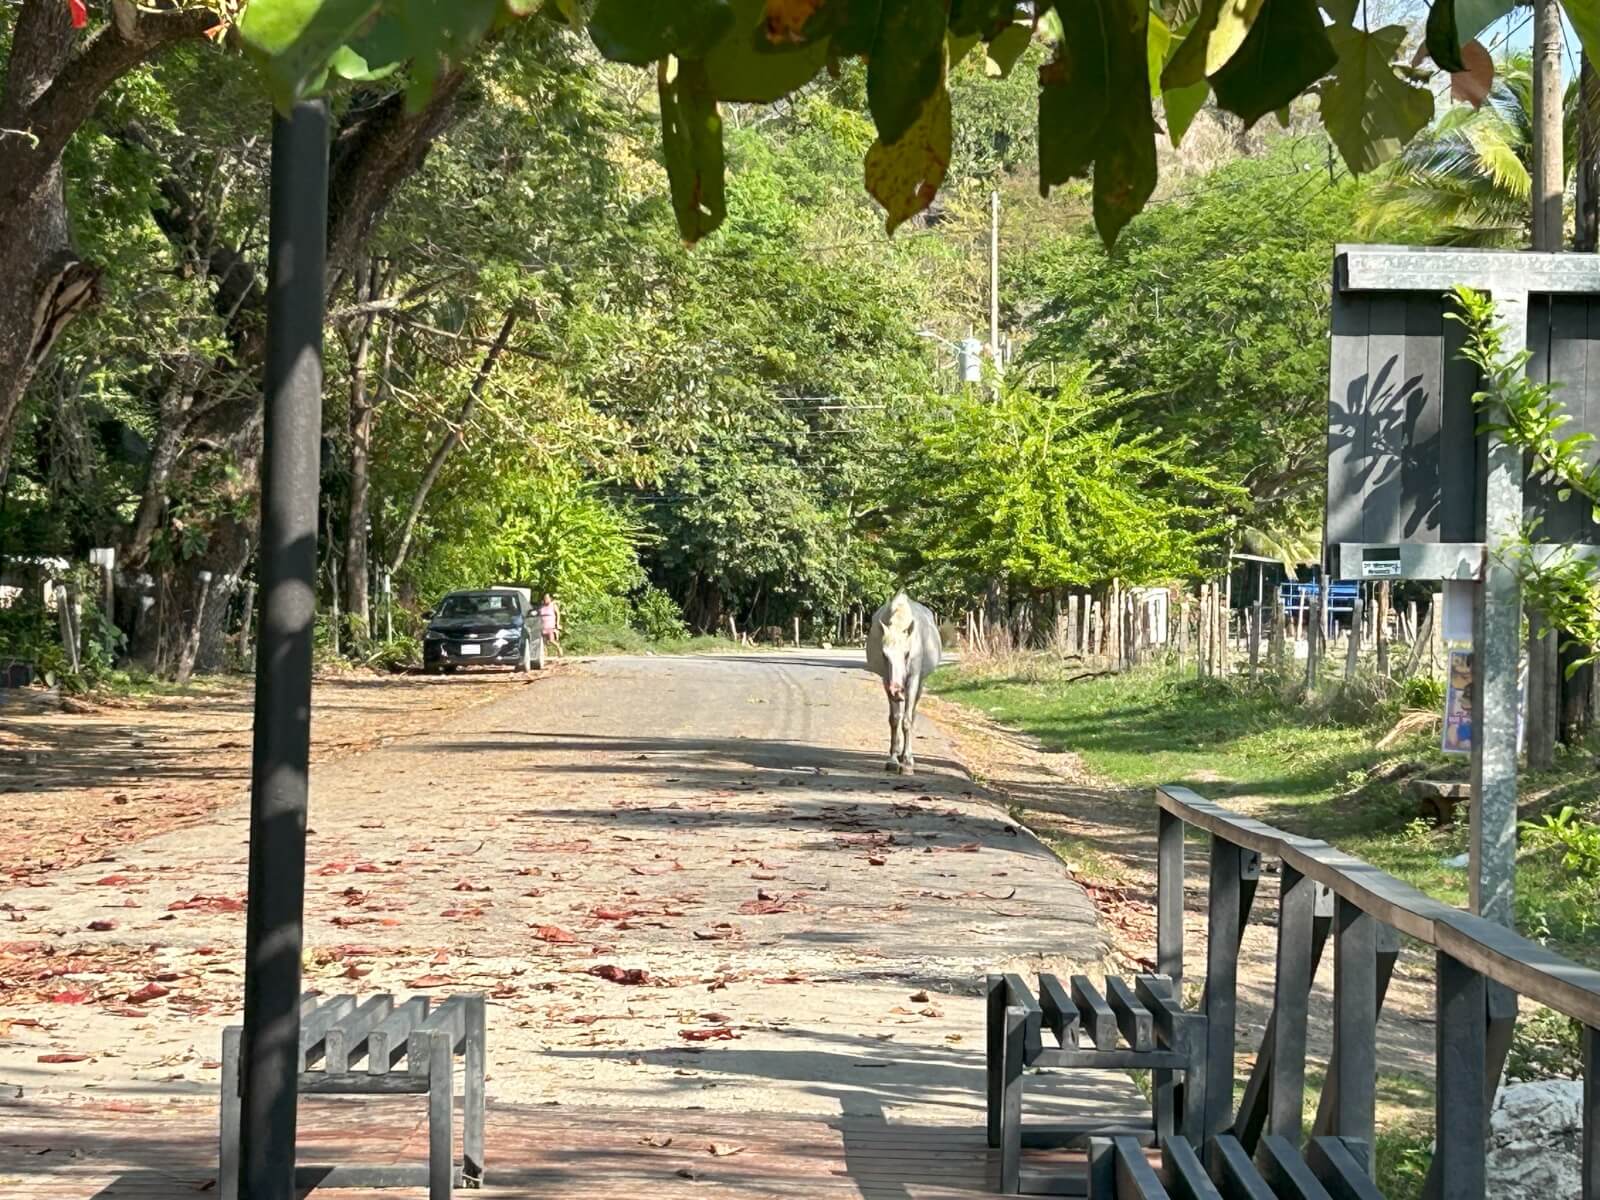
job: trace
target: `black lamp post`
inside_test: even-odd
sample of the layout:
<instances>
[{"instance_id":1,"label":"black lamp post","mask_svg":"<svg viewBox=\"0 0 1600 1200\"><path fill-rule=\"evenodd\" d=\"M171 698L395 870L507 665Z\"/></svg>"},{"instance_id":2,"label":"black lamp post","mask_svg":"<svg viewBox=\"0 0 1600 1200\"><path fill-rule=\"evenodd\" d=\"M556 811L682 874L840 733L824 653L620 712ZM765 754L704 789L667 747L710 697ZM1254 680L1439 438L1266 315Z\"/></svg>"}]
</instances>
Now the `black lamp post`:
<instances>
[{"instance_id":1,"label":"black lamp post","mask_svg":"<svg viewBox=\"0 0 1600 1200\"><path fill-rule=\"evenodd\" d=\"M288 116L274 116L271 182L259 621L253 750L243 1048L240 1189L243 1200L293 1200L295 1155L312 668L318 509L327 208L329 115L325 100L298 102Z\"/></svg>"}]
</instances>

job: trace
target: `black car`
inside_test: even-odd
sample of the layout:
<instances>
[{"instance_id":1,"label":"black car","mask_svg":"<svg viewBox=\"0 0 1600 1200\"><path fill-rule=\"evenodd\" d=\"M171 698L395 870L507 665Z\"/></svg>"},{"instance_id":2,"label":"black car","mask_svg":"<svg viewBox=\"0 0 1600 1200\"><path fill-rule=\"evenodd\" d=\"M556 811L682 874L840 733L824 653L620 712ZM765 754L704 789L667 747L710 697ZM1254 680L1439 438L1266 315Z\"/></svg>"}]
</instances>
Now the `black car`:
<instances>
[{"instance_id":1,"label":"black car","mask_svg":"<svg viewBox=\"0 0 1600 1200\"><path fill-rule=\"evenodd\" d=\"M436 609L424 615L428 621L423 640L424 669L429 673L452 672L460 666L508 665L521 672L533 667L539 628L528 597L520 590L497 588L448 593Z\"/></svg>"}]
</instances>

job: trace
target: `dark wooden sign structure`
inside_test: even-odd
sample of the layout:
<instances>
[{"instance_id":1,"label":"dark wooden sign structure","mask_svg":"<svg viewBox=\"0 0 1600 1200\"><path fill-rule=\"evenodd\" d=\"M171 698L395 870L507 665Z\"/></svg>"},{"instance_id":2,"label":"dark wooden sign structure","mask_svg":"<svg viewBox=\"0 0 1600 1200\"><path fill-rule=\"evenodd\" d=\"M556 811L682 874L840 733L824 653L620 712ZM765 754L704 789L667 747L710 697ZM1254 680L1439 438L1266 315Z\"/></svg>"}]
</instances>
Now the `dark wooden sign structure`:
<instances>
[{"instance_id":1,"label":"dark wooden sign structure","mask_svg":"<svg viewBox=\"0 0 1600 1200\"><path fill-rule=\"evenodd\" d=\"M1505 360L1528 350L1528 377L1552 383L1571 420L1563 432L1600 432L1600 255L1342 245L1337 248L1332 292L1326 545L1334 578L1463 580L1474 582L1471 898L1474 912L1511 925L1516 836L1521 586L1513 565L1497 551L1534 521L1536 538L1551 555L1576 551L1600 557L1600 532L1581 500L1561 501L1547 479L1530 479L1521 454L1494 428L1504 413L1478 410L1473 397L1482 385L1475 367L1460 360L1465 330L1448 316L1451 290L1464 285L1490 294L1507 340Z\"/></svg>"},{"instance_id":2,"label":"dark wooden sign structure","mask_svg":"<svg viewBox=\"0 0 1600 1200\"><path fill-rule=\"evenodd\" d=\"M1353 292L1339 282L1333 291L1328 443L1327 541L1331 549L1342 544L1375 545L1477 543L1484 541L1483 441L1472 397L1483 386L1476 367L1462 359L1464 327L1447 317L1453 303L1441 293L1422 291ZM1555 394L1572 419L1564 433L1585 431L1600 437L1600 297L1536 294L1530 296L1525 345L1532 353L1528 377L1557 385ZM1559 545L1600 544L1600 532L1585 501L1571 496L1563 502L1550 482L1529 476L1523 495L1523 521L1535 524L1534 541ZM1347 578L1363 577L1336 560L1335 573ZM1589 447L1590 456L1600 455L1599 442Z\"/></svg>"}]
</instances>

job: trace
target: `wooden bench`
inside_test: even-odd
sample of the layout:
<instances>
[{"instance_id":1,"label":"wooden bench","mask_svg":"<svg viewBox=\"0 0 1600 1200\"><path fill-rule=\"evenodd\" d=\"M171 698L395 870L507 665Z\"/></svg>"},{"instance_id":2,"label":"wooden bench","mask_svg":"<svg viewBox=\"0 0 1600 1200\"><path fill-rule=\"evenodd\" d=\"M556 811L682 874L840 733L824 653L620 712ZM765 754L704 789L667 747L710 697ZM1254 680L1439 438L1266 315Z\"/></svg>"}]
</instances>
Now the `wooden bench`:
<instances>
[{"instance_id":1,"label":"wooden bench","mask_svg":"<svg viewBox=\"0 0 1600 1200\"><path fill-rule=\"evenodd\" d=\"M1312 1138L1303 1153L1285 1136L1264 1135L1254 1162L1237 1139L1226 1134L1210 1141L1205 1163L1185 1138L1175 1137L1163 1141L1158 1169L1135 1138L1091 1139L1087 1200L1335 1200L1383 1200L1368 1170L1365 1144L1335 1137Z\"/></svg>"},{"instance_id":2,"label":"wooden bench","mask_svg":"<svg viewBox=\"0 0 1600 1200\"><path fill-rule=\"evenodd\" d=\"M988 975L986 1071L989 1144L1001 1151L1000 1192L1053 1194L1075 1186L1081 1194L1082 1180L1046 1177L1022 1181L1021 1149L1082 1147L1092 1136L1124 1136L1143 1146L1204 1128L1207 1027L1205 1015L1183 1010L1166 975L1139 975L1130 983L1120 977L1107 977L1103 994L1086 975L1074 975L1065 986L1055 975L1040 974L1037 999L1019 974ZM1022 1115L1024 1072L1030 1068L1066 1068L1090 1070L1149 1070L1152 1077L1152 1116L1149 1123L1024 1125Z\"/></svg>"},{"instance_id":3,"label":"wooden bench","mask_svg":"<svg viewBox=\"0 0 1600 1200\"><path fill-rule=\"evenodd\" d=\"M429 1158L427 1166L298 1166L295 1186L342 1188L428 1187L430 1200L448 1200L455 1187L482 1187L485 1110L485 1000L481 994L452 996L435 1005L421 995L401 1001L387 994L360 1001L350 994L327 998L309 995L302 996L299 1093L310 1095L367 1095L424 1094L428 1096ZM241 1098L240 1091L242 1027L234 1025L223 1033L219 1191L224 1200L238 1200L239 1186ZM454 1058L464 1059L463 1157L459 1167L453 1162Z\"/></svg>"}]
</instances>

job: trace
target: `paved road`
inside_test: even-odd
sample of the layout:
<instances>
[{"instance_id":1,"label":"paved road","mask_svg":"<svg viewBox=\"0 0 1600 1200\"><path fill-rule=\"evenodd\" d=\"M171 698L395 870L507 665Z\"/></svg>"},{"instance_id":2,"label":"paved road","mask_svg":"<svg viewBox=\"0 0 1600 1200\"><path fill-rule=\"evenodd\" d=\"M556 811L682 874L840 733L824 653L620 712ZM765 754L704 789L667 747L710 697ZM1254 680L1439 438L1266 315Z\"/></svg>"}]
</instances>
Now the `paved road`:
<instances>
[{"instance_id":1,"label":"paved road","mask_svg":"<svg viewBox=\"0 0 1600 1200\"><path fill-rule=\"evenodd\" d=\"M886 720L881 691L853 653L614 658L581 664L450 719L439 729L319 768L314 775L306 956L307 983L329 993L477 988L490 992L491 1098L571 1104L697 1105L721 1111L842 1112L972 1122L981 1086L980 974L1005 965L1094 965L1105 949L1088 900L1053 857L975 789L930 721L919 730L917 778L885 774ZM177 1097L214 1090L218 1030L237 1016L246 823L236 804L202 825L158 836L98 863L0 894L13 910L0 939L37 942L64 971L0 1014L0 1082L36 1091ZM1111 1080L1099 1091L1064 1096L1061 1104L1128 1102L1131 1089ZM40 1064L40 1054L91 1052L82 1063ZM3 1034L5 1017L45 1021ZM133 1000L152 981L167 994Z\"/></svg>"}]
</instances>

